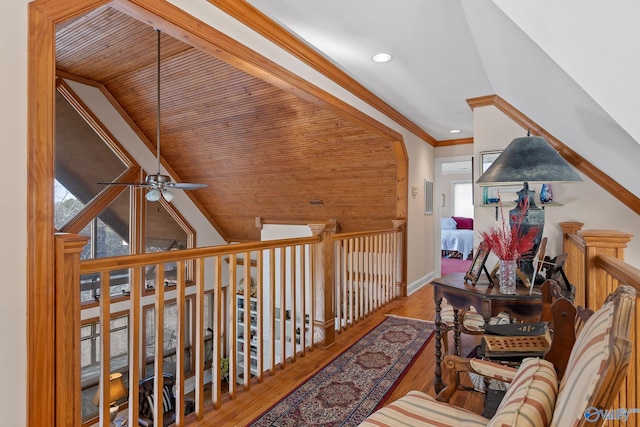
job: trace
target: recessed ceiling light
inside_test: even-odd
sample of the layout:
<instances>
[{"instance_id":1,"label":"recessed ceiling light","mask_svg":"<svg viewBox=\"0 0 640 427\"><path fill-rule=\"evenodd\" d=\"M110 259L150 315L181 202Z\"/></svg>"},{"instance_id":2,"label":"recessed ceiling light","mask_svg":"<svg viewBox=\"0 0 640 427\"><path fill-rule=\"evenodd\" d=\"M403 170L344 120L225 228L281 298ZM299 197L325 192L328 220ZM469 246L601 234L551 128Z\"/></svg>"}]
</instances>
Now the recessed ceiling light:
<instances>
[{"instance_id":1,"label":"recessed ceiling light","mask_svg":"<svg viewBox=\"0 0 640 427\"><path fill-rule=\"evenodd\" d=\"M372 56L372 60L375 62L380 63L385 63L390 61L394 58L391 54L385 53L379 53Z\"/></svg>"},{"instance_id":2,"label":"recessed ceiling light","mask_svg":"<svg viewBox=\"0 0 640 427\"><path fill-rule=\"evenodd\" d=\"M456 133L460 133L462 131L459 129L453 129L448 131L450 132L448 133L452 133L452 134Z\"/></svg>"}]
</instances>

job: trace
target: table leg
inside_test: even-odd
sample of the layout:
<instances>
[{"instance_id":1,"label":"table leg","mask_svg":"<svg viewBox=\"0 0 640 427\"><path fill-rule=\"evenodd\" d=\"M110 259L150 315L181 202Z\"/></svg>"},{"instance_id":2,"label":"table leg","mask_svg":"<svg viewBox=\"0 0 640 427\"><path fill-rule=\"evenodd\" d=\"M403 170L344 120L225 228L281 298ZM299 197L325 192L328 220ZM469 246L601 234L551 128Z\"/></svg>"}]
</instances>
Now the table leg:
<instances>
[{"instance_id":1,"label":"table leg","mask_svg":"<svg viewBox=\"0 0 640 427\"><path fill-rule=\"evenodd\" d=\"M444 384L441 377L442 376L441 361L442 356L441 329L442 318L441 317L441 307L442 297L438 298L436 294L435 303L435 309L436 313L435 322L435 364L434 387L436 394L440 392L444 387Z\"/></svg>"},{"instance_id":2,"label":"table leg","mask_svg":"<svg viewBox=\"0 0 640 427\"><path fill-rule=\"evenodd\" d=\"M461 335L460 327L460 323L459 310L455 309L454 310L454 354L460 356L460 333Z\"/></svg>"}]
</instances>

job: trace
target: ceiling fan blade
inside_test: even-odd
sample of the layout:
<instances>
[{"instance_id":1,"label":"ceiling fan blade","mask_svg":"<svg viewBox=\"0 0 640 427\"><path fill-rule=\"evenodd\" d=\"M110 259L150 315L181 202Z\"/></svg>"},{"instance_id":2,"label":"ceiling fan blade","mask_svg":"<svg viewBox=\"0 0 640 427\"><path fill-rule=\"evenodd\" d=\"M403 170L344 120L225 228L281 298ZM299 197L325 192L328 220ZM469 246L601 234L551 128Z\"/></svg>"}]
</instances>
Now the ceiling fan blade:
<instances>
[{"instance_id":1,"label":"ceiling fan blade","mask_svg":"<svg viewBox=\"0 0 640 427\"><path fill-rule=\"evenodd\" d=\"M208 187L208 185L207 184L195 183L179 183L172 182L168 183L165 183L164 186L166 187L185 190L194 190L196 189Z\"/></svg>"},{"instance_id":2,"label":"ceiling fan blade","mask_svg":"<svg viewBox=\"0 0 640 427\"><path fill-rule=\"evenodd\" d=\"M134 186L147 187L148 185L147 183L143 183L135 182L137 183L121 182L99 182L96 184L103 185L107 185L126 186Z\"/></svg>"}]
</instances>

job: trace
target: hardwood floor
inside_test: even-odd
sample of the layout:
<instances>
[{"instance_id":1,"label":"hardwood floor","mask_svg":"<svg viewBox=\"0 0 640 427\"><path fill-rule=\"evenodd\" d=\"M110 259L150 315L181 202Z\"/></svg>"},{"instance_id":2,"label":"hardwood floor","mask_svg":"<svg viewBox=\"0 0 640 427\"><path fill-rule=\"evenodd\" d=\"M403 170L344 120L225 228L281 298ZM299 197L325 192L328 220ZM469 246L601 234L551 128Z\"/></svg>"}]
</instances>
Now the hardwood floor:
<instances>
[{"instance_id":1,"label":"hardwood floor","mask_svg":"<svg viewBox=\"0 0 640 427\"><path fill-rule=\"evenodd\" d=\"M335 345L327 349L316 348L302 357L297 357L295 362L286 364L286 369L277 371L274 376L266 376L261 384L252 383L249 391L239 391L233 401L227 398L220 409L214 409L210 403L205 405L205 415L202 420L189 425L202 426L245 426L316 372L382 321L387 314L430 320L434 320L435 314L432 285L426 285L410 296L393 302L346 331L337 336ZM386 401L393 401L414 389L420 390L433 396L435 393L433 389L435 340L431 339L424 350ZM482 412L484 394L479 393L458 391L451 402L478 413ZM463 354L471 350L477 343L477 337L463 335L462 344ZM186 418L191 421L193 416Z\"/></svg>"}]
</instances>

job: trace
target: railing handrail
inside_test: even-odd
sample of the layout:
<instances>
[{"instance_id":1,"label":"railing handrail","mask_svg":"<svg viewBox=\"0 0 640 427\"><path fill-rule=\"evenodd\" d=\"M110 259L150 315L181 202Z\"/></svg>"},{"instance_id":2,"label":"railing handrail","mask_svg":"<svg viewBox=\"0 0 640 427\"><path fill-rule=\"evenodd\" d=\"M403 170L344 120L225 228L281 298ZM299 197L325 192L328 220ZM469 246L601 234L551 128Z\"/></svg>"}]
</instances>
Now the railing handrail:
<instances>
[{"instance_id":1,"label":"railing handrail","mask_svg":"<svg viewBox=\"0 0 640 427\"><path fill-rule=\"evenodd\" d=\"M192 259L231 254L238 254L287 246L294 246L318 243L322 240L321 236L313 236L309 237L251 242L227 245L203 247L173 251L150 253L135 255L126 255L87 260L80 261L80 274L102 272L121 269L141 267L154 264L192 260Z\"/></svg>"},{"instance_id":2,"label":"railing handrail","mask_svg":"<svg viewBox=\"0 0 640 427\"><path fill-rule=\"evenodd\" d=\"M229 363L229 398L234 399L240 383L247 390L268 370L275 374L275 365L284 368L285 364L315 347L332 345L335 341L336 330L351 326L369 314L402 295L402 285L403 231L401 227L335 235L335 228L309 224L313 236L222 245L143 254L117 256L82 261L79 256L87 238L60 232L56 245L58 305L66 315L60 317L60 329L69 337L75 361L64 370L66 378L73 378L64 394L70 407L63 411L62 419L78 416L82 386L79 373L74 370L80 363L79 329L82 308L77 302L77 292L83 275L94 274L99 275L101 295L109 295L113 271L130 270L129 341L129 416L136 417L138 410L138 381L146 374L139 366L146 355L139 352L143 334L154 337L156 347L153 356L155 391L159 393L164 365L163 343L165 294L165 268L155 269L154 331L145 330L142 318L144 311L143 293L147 284L143 267L175 263L177 268L175 328L178 332L176 349L185 349L186 321L192 325L194 380L191 385L196 400L196 418L204 413L204 381L211 381L211 401L216 409L222 404L222 388L221 361L227 356ZM98 389L101 396L108 396L108 379L112 369L110 354L110 318L113 313L112 304L121 302L105 297L99 301L100 322L100 357ZM213 324L210 378L206 378L204 366L205 339L204 335L205 299L208 290L212 290L209 302L209 321ZM191 320L185 319L186 281L192 281L195 286ZM253 287L245 286L238 294L238 278L253 278L255 273L256 295L252 295ZM185 372L176 369L177 396L184 394ZM99 408L99 419L109 419L109 407L102 398ZM175 366L184 366L184 352L176 350ZM162 422L161 407L154 401L158 424ZM193 263L192 278L185 273L188 263ZM185 402L179 401L177 408L182 415ZM243 258L256 258L256 262L241 262Z\"/></svg>"},{"instance_id":3,"label":"railing handrail","mask_svg":"<svg viewBox=\"0 0 640 427\"><path fill-rule=\"evenodd\" d=\"M391 228L389 229L376 230L368 231L363 231L353 232L334 234L333 239L334 241L339 240L343 240L356 237L369 236L380 235L390 233L394 233L398 231L397 229Z\"/></svg>"},{"instance_id":4,"label":"railing handrail","mask_svg":"<svg viewBox=\"0 0 640 427\"><path fill-rule=\"evenodd\" d=\"M585 246L585 243L582 237L578 234L570 233L572 234L567 234L567 239L583 250L584 250Z\"/></svg>"},{"instance_id":5,"label":"railing handrail","mask_svg":"<svg viewBox=\"0 0 640 427\"><path fill-rule=\"evenodd\" d=\"M635 288L637 292L637 297L640 297L640 269L633 266L611 255L600 255L595 258L596 266L604 270L620 282Z\"/></svg>"}]
</instances>

